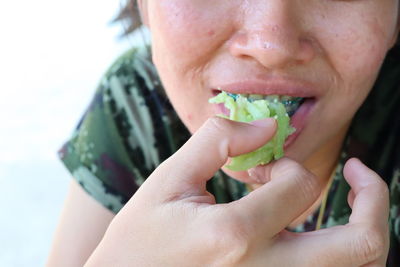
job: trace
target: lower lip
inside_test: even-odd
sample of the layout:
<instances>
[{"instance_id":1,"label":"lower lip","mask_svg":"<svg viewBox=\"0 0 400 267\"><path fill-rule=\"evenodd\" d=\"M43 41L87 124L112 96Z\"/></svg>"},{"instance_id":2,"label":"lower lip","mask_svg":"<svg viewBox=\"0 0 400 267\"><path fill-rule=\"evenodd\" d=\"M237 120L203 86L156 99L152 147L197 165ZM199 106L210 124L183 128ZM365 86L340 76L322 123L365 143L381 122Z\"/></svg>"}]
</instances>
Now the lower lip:
<instances>
[{"instance_id":1,"label":"lower lip","mask_svg":"<svg viewBox=\"0 0 400 267\"><path fill-rule=\"evenodd\" d=\"M291 118L291 126L295 128L296 130L294 133L287 138L284 145L284 149L287 149L297 138L305 127L308 115L314 106L315 102L315 98L309 98L304 101L304 102L296 112Z\"/></svg>"}]
</instances>

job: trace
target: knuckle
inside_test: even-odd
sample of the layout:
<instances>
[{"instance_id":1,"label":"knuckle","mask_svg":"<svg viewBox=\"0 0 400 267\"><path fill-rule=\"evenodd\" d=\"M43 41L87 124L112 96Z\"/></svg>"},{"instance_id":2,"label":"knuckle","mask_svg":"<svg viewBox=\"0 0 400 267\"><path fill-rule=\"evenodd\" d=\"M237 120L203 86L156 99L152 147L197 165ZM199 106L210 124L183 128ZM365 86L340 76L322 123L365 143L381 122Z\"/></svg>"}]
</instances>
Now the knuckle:
<instances>
[{"instance_id":1,"label":"knuckle","mask_svg":"<svg viewBox=\"0 0 400 267\"><path fill-rule=\"evenodd\" d=\"M230 135L228 134L230 131L230 126L227 120L217 117L210 117L207 121L202 127L203 131L202 130L201 138L202 142L212 143L216 140L218 140L217 148L220 158L225 158L229 155L230 151L229 152L230 146Z\"/></svg>"},{"instance_id":2,"label":"knuckle","mask_svg":"<svg viewBox=\"0 0 400 267\"><path fill-rule=\"evenodd\" d=\"M225 216L225 218L218 222L213 224L211 232L212 238L211 245L215 251L219 253L220 262L224 265L231 266L239 263L243 261L249 253L250 249L250 241L249 228L243 223L241 223L242 219L237 216L230 214L229 216Z\"/></svg>"},{"instance_id":3,"label":"knuckle","mask_svg":"<svg viewBox=\"0 0 400 267\"><path fill-rule=\"evenodd\" d=\"M385 196L389 196L389 191L390 193L387 183L382 180L381 179L378 183L377 187L379 190L381 195Z\"/></svg>"},{"instance_id":4,"label":"knuckle","mask_svg":"<svg viewBox=\"0 0 400 267\"><path fill-rule=\"evenodd\" d=\"M314 198L318 196L320 192L320 185L315 175L308 171L300 164L294 161L289 159L285 159L278 167L278 171L281 175L285 175L291 177L299 190L298 192L303 196L308 198L310 196Z\"/></svg>"},{"instance_id":5,"label":"knuckle","mask_svg":"<svg viewBox=\"0 0 400 267\"><path fill-rule=\"evenodd\" d=\"M299 187L302 192L304 196L309 197L315 198L319 196L320 192L320 186L316 178L316 176L310 173L309 175L301 178L297 177L297 180L299 184Z\"/></svg>"},{"instance_id":6,"label":"knuckle","mask_svg":"<svg viewBox=\"0 0 400 267\"><path fill-rule=\"evenodd\" d=\"M385 249L387 240L386 236L378 227L370 226L361 230L358 236L354 241L353 245L353 249L358 258L366 262L378 259L380 257L385 253Z\"/></svg>"},{"instance_id":7,"label":"knuckle","mask_svg":"<svg viewBox=\"0 0 400 267\"><path fill-rule=\"evenodd\" d=\"M274 167L274 171L275 171L280 174L284 174L290 176L296 175L303 176L309 174L309 172L300 164L295 161L292 160L287 158L283 158L278 161Z\"/></svg>"},{"instance_id":8,"label":"knuckle","mask_svg":"<svg viewBox=\"0 0 400 267\"><path fill-rule=\"evenodd\" d=\"M209 118L206 125L207 128L208 126L209 130L214 131L212 132L222 133L227 131L229 127L229 124L227 120L216 116Z\"/></svg>"}]
</instances>

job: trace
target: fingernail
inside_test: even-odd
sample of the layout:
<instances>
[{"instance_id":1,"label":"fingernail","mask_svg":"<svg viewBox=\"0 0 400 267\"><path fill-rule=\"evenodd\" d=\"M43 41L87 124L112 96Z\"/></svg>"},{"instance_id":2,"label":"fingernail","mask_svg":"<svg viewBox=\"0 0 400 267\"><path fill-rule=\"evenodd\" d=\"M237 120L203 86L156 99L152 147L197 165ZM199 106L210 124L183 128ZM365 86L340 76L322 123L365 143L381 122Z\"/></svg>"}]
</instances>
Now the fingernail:
<instances>
[{"instance_id":1,"label":"fingernail","mask_svg":"<svg viewBox=\"0 0 400 267\"><path fill-rule=\"evenodd\" d=\"M249 123L254 126L259 127L265 128L270 127L275 124L275 119L273 118L267 118L258 120L256 120Z\"/></svg>"},{"instance_id":2,"label":"fingernail","mask_svg":"<svg viewBox=\"0 0 400 267\"><path fill-rule=\"evenodd\" d=\"M354 170L354 172L358 173L360 179L357 180L361 187L365 187L375 183L377 182L377 174L372 170L365 165L360 159L356 158L351 158Z\"/></svg>"}]
</instances>

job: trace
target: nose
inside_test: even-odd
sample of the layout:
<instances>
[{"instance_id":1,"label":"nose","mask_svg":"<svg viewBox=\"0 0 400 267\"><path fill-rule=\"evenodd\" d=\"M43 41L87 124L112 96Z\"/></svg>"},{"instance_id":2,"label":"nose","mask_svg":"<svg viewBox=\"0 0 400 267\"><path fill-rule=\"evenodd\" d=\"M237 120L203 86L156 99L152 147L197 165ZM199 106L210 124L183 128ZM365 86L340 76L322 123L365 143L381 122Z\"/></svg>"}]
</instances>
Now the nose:
<instances>
[{"instance_id":1,"label":"nose","mask_svg":"<svg viewBox=\"0 0 400 267\"><path fill-rule=\"evenodd\" d=\"M229 49L231 54L236 57L247 58L251 58L257 61L265 67L269 69L281 69L290 65L305 64L311 61L314 57L316 53L316 45L314 40L304 28L305 24L301 16L302 11L290 4L297 1L285 0L253 1L249 1L253 3L252 7L247 6L242 13L241 28L233 35L229 45Z\"/></svg>"}]
</instances>

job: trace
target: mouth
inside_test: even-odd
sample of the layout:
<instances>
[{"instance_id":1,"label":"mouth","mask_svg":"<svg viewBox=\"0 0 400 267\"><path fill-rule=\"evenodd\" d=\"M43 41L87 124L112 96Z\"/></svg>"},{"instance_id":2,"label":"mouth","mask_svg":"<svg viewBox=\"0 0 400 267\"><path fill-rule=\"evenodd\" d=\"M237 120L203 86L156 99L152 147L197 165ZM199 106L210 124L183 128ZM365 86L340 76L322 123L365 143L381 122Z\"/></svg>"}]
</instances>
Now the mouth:
<instances>
[{"instance_id":1,"label":"mouth","mask_svg":"<svg viewBox=\"0 0 400 267\"><path fill-rule=\"evenodd\" d=\"M309 118L315 107L318 100L318 95L304 94L301 96L299 96L294 93L290 96L286 95L268 94L239 94L233 93L228 90L224 91L231 97L236 100L240 95L244 97L250 101L254 101L258 99L267 99L274 102L280 102L284 105L288 115L290 118L290 126L297 130L287 138L284 147L286 149L294 143L297 138L301 133L308 123ZM229 116L230 112L223 104L218 104L219 111L224 115ZM216 89L211 91L215 97L223 91L219 89Z\"/></svg>"},{"instance_id":2,"label":"mouth","mask_svg":"<svg viewBox=\"0 0 400 267\"><path fill-rule=\"evenodd\" d=\"M245 98L250 102L252 102L258 100L267 100L271 102L279 102L283 104L289 117L292 117L299 109L303 103L307 100L313 98L307 97L288 96L286 95L272 95L250 94L239 94L231 93L227 92L227 94L235 100L240 96L241 96ZM215 96L222 92L220 91L222 90L213 90L213 95Z\"/></svg>"}]
</instances>

